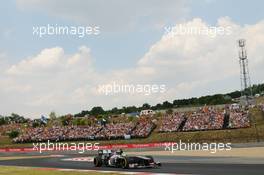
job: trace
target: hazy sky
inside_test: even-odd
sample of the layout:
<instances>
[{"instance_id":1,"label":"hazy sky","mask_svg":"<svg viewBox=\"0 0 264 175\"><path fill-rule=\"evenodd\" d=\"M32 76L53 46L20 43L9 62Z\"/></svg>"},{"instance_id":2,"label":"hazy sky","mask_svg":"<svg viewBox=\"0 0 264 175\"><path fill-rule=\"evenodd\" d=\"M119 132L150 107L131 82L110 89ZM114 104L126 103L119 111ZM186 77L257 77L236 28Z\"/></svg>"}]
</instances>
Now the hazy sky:
<instances>
[{"instance_id":1,"label":"hazy sky","mask_svg":"<svg viewBox=\"0 0 264 175\"><path fill-rule=\"evenodd\" d=\"M0 8L0 71L0 114L5 115L15 112L33 118L38 117L42 114L46 115L53 110L59 114L76 113L94 106L102 106L106 109L131 105L141 106L145 102L152 104L160 103L166 100L171 101L175 99L218 93L223 93L240 89L237 40L244 37L247 41L247 47L251 79L253 83L263 83L264 67L264 20L263 1L215 0L177 0L114 0L110 1L106 0L14 0L6 1L2 0ZM115 82L122 84L166 84L166 92L149 95L139 94L124 94L106 95L98 93L98 86ZM80 38L75 35L56 35L39 37L33 34L33 27L48 25L67 26L98 26L100 30L100 35L91 35ZM229 28L230 34L212 36L208 35L175 35L169 38L165 28L181 27L200 28L216 27Z\"/></svg>"}]
</instances>

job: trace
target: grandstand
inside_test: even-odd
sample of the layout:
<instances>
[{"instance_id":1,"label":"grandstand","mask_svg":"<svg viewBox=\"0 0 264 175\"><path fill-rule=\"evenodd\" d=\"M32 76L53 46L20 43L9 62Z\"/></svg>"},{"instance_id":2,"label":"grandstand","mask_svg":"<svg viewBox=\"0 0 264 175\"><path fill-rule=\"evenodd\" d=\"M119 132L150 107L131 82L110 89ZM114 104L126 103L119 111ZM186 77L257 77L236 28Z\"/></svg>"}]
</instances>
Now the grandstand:
<instances>
[{"instance_id":1,"label":"grandstand","mask_svg":"<svg viewBox=\"0 0 264 175\"><path fill-rule=\"evenodd\" d=\"M161 125L159 129L159 132L173 132L178 131L180 130L180 126L185 124L186 119L182 113L176 113L172 115L165 115L161 120Z\"/></svg>"},{"instance_id":2,"label":"grandstand","mask_svg":"<svg viewBox=\"0 0 264 175\"><path fill-rule=\"evenodd\" d=\"M103 140L120 139L124 139L126 135L130 135L134 138L144 138L148 136L152 132L155 127L154 123L148 120L143 120L143 119L135 123L130 122L126 123L107 124L103 126L102 125L84 126L53 126L49 128L47 127L27 128L23 130L21 134L17 137L12 140L16 143L42 142L50 140L51 141L62 141L85 140Z\"/></svg>"},{"instance_id":3,"label":"grandstand","mask_svg":"<svg viewBox=\"0 0 264 175\"><path fill-rule=\"evenodd\" d=\"M164 114L155 122L152 121L153 117L144 116L139 118L136 122L129 121L131 122L126 121L118 123L95 124L90 126L59 126L43 127L45 126L37 127L27 127L20 130L21 134L12 140L16 143L39 142L48 141L46 140L55 141L89 140L107 140L124 139L127 135L131 138L147 138L157 126L157 122L160 124L157 129L158 132L166 133L167 132L180 132L212 130L234 129L250 127L250 122L248 110L240 108L235 110L231 109L218 109L211 107L203 107L196 111L180 112L176 112L172 114ZM0 131L2 130L3 126L1 126Z\"/></svg>"}]
</instances>

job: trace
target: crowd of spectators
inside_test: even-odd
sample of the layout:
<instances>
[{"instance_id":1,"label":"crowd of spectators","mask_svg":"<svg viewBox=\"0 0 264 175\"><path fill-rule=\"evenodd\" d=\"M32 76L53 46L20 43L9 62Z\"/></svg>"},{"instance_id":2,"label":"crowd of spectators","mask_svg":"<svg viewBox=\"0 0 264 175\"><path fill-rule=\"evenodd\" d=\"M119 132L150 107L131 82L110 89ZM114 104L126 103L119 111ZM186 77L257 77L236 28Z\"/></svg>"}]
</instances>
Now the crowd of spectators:
<instances>
[{"instance_id":1,"label":"crowd of spectators","mask_svg":"<svg viewBox=\"0 0 264 175\"><path fill-rule=\"evenodd\" d=\"M11 131L15 131L13 130L20 131L21 131L22 127L21 124L14 123L14 124L1 125L0 128L0 136L8 135L7 134Z\"/></svg>"},{"instance_id":2,"label":"crowd of spectators","mask_svg":"<svg viewBox=\"0 0 264 175\"><path fill-rule=\"evenodd\" d=\"M127 136L134 138L141 138L148 137L155 128L157 123L156 124L152 117L145 116L139 118L135 121L120 121L120 123L112 122L100 123L88 125L78 125L58 126L52 125L49 127L43 125L35 127L31 125L27 125L27 127L22 127L22 124L14 123L0 126L0 136L5 135L9 132L15 130L19 131L20 135L12 140L17 143L32 142L43 142L48 140L53 141L91 140L98 140L121 139L127 138ZM160 123L159 127L156 131L161 132L172 132L187 131L210 130L214 130L226 128L241 128L250 127L250 122L248 112L249 111L241 108L233 109L218 109L211 107L204 107L196 111L178 112L170 114L166 114L156 121ZM259 107L264 111L264 104Z\"/></svg>"},{"instance_id":3,"label":"crowd of spectators","mask_svg":"<svg viewBox=\"0 0 264 175\"><path fill-rule=\"evenodd\" d=\"M224 114L221 112L220 112L213 110L209 110L205 112L203 111L199 112L195 112L187 116L187 120L183 128L183 131L188 131L203 130L222 129L224 120Z\"/></svg>"},{"instance_id":4,"label":"crowd of spectators","mask_svg":"<svg viewBox=\"0 0 264 175\"><path fill-rule=\"evenodd\" d=\"M182 113L176 113L169 115L164 115L166 116L162 117L161 122L160 129L159 127L159 132L171 132L178 131L179 128L182 123L185 119L184 114Z\"/></svg>"},{"instance_id":5,"label":"crowd of spectators","mask_svg":"<svg viewBox=\"0 0 264 175\"><path fill-rule=\"evenodd\" d=\"M155 125L151 122L142 120L141 122L135 123L131 122L127 123L117 123L115 124L111 123L103 125L85 126L64 126L42 127L37 127L35 128L31 127L21 130L21 134L17 137L13 139L14 142L19 143L35 142L54 141L62 141L85 140L94 140L117 139L121 139L125 138L125 135L129 135L133 137L146 137L150 134L153 129Z\"/></svg>"},{"instance_id":6,"label":"crowd of spectators","mask_svg":"<svg viewBox=\"0 0 264 175\"><path fill-rule=\"evenodd\" d=\"M163 132L184 131L189 131L208 130L212 130L223 129L224 127L224 122L227 121L228 123L228 128L240 128L249 127L250 123L249 119L248 112L243 109L240 108L235 110L231 109L227 114L225 110L223 109L218 109L211 107L203 107L197 111L191 112L173 113L175 114L170 115L166 115L161 119L161 123L159 128L159 132ZM230 118L226 120L225 121L225 117Z\"/></svg>"},{"instance_id":7,"label":"crowd of spectators","mask_svg":"<svg viewBox=\"0 0 264 175\"><path fill-rule=\"evenodd\" d=\"M98 132L97 133L95 137L97 139L114 139L123 138L125 134L126 135L130 135L132 131L135 127L135 124L132 122L128 122L130 123L123 123L111 124L107 124Z\"/></svg>"},{"instance_id":8,"label":"crowd of spectators","mask_svg":"<svg viewBox=\"0 0 264 175\"><path fill-rule=\"evenodd\" d=\"M250 125L250 121L248 115L248 111L238 110L232 110L230 113L229 122L229 126L227 127L232 128L242 128L249 127Z\"/></svg>"},{"instance_id":9,"label":"crowd of spectators","mask_svg":"<svg viewBox=\"0 0 264 175\"><path fill-rule=\"evenodd\" d=\"M149 136L155 127L155 124L150 120L146 118L143 118L138 121L136 126L134 130L132 131L131 136L135 138L144 138Z\"/></svg>"},{"instance_id":10,"label":"crowd of spectators","mask_svg":"<svg viewBox=\"0 0 264 175\"><path fill-rule=\"evenodd\" d=\"M91 139L98 131L102 128L99 126L62 126L64 127L58 126L55 126L51 127L46 127L28 128L23 131L17 138L13 139L14 142L41 142L49 140L52 141L56 141L77 140L84 140Z\"/></svg>"}]
</instances>

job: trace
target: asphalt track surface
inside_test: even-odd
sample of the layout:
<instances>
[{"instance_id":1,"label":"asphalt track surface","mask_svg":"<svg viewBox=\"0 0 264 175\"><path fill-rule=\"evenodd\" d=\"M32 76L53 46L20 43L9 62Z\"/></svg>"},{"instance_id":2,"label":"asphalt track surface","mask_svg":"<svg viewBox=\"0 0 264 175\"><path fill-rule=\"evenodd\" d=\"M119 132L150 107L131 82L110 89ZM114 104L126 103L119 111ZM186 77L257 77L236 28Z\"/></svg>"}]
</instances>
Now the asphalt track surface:
<instances>
[{"instance_id":1,"label":"asphalt track surface","mask_svg":"<svg viewBox=\"0 0 264 175\"><path fill-rule=\"evenodd\" d=\"M38 167L52 168L75 169L88 170L123 171L138 172L161 173L186 174L193 174L216 175L259 175L264 175L264 166L262 160L255 160L255 162L260 161L262 162L260 164L252 162L248 164L236 162L227 158L220 158L218 161L216 158L194 157L182 157L160 156L154 156L154 159L162 163L162 167L153 169L154 168L140 169L127 169L127 170L115 168L104 167L98 168L94 167L92 162L69 161L65 161L64 159L75 158L87 156L91 155L73 155L66 155L63 157L56 157L38 158L30 159L30 158L10 160L4 160L0 161L0 165L13 166Z\"/></svg>"}]
</instances>

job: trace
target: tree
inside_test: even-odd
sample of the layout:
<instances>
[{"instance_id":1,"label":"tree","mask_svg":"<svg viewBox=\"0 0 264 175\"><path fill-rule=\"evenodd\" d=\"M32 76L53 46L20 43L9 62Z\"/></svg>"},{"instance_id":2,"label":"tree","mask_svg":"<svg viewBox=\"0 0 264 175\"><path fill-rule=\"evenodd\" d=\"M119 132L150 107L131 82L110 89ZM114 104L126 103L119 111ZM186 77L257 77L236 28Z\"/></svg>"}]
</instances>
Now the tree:
<instances>
[{"instance_id":1,"label":"tree","mask_svg":"<svg viewBox=\"0 0 264 175\"><path fill-rule=\"evenodd\" d=\"M17 123L25 123L26 121L26 119L22 116L21 116L18 114L12 113L11 116L8 117L10 121Z\"/></svg>"},{"instance_id":2,"label":"tree","mask_svg":"<svg viewBox=\"0 0 264 175\"><path fill-rule=\"evenodd\" d=\"M96 115L101 115L105 113L104 109L100 106L96 106L98 107L93 107L91 111L90 110L91 115L98 116Z\"/></svg>"},{"instance_id":3,"label":"tree","mask_svg":"<svg viewBox=\"0 0 264 175\"><path fill-rule=\"evenodd\" d=\"M74 119L73 120L73 125L74 125L78 126L80 121L80 118L76 118Z\"/></svg>"},{"instance_id":4,"label":"tree","mask_svg":"<svg viewBox=\"0 0 264 175\"><path fill-rule=\"evenodd\" d=\"M115 108L112 108L110 112L113 114L118 114L119 112L118 108L117 107L113 107Z\"/></svg>"},{"instance_id":5,"label":"tree","mask_svg":"<svg viewBox=\"0 0 264 175\"><path fill-rule=\"evenodd\" d=\"M18 137L19 133L17 130L12 130L14 131L11 131L8 135L10 139L12 139Z\"/></svg>"},{"instance_id":6,"label":"tree","mask_svg":"<svg viewBox=\"0 0 264 175\"><path fill-rule=\"evenodd\" d=\"M35 119L32 124L32 127L35 128L41 126L41 120L39 119Z\"/></svg>"},{"instance_id":7,"label":"tree","mask_svg":"<svg viewBox=\"0 0 264 175\"><path fill-rule=\"evenodd\" d=\"M83 126L88 124L87 119L85 118L81 118L80 123L79 121L79 125Z\"/></svg>"},{"instance_id":8,"label":"tree","mask_svg":"<svg viewBox=\"0 0 264 175\"><path fill-rule=\"evenodd\" d=\"M87 110L83 110L83 111L80 112L82 113L75 114L74 117L83 117L90 114L91 113Z\"/></svg>"},{"instance_id":9,"label":"tree","mask_svg":"<svg viewBox=\"0 0 264 175\"><path fill-rule=\"evenodd\" d=\"M47 125L49 126L60 125L61 127L62 123L60 119L60 117L59 119L54 111L52 111L49 115L49 120Z\"/></svg>"},{"instance_id":10,"label":"tree","mask_svg":"<svg viewBox=\"0 0 264 175\"><path fill-rule=\"evenodd\" d=\"M162 105L164 109L172 108L173 106L173 104L167 101L165 101L165 103L164 101Z\"/></svg>"},{"instance_id":11,"label":"tree","mask_svg":"<svg viewBox=\"0 0 264 175\"><path fill-rule=\"evenodd\" d=\"M5 118L6 117L0 116L0 126L6 124L7 122Z\"/></svg>"},{"instance_id":12,"label":"tree","mask_svg":"<svg viewBox=\"0 0 264 175\"><path fill-rule=\"evenodd\" d=\"M62 116L59 117L62 125L65 126L70 125L72 123L73 115L69 114Z\"/></svg>"},{"instance_id":13,"label":"tree","mask_svg":"<svg viewBox=\"0 0 264 175\"><path fill-rule=\"evenodd\" d=\"M137 112L137 107L133 106L131 106L125 107L125 105L122 109L122 113L126 113Z\"/></svg>"},{"instance_id":14,"label":"tree","mask_svg":"<svg viewBox=\"0 0 264 175\"><path fill-rule=\"evenodd\" d=\"M50 120L56 120L57 117L55 112L53 110L49 115Z\"/></svg>"},{"instance_id":15,"label":"tree","mask_svg":"<svg viewBox=\"0 0 264 175\"><path fill-rule=\"evenodd\" d=\"M65 126L69 125L69 119L68 121L67 116L63 116L59 119L61 119L61 122L63 126Z\"/></svg>"},{"instance_id":16,"label":"tree","mask_svg":"<svg viewBox=\"0 0 264 175\"><path fill-rule=\"evenodd\" d=\"M144 103L142 106L142 110L150 109L151 107L148 103Z\"/></svg>"}]
</instances>

